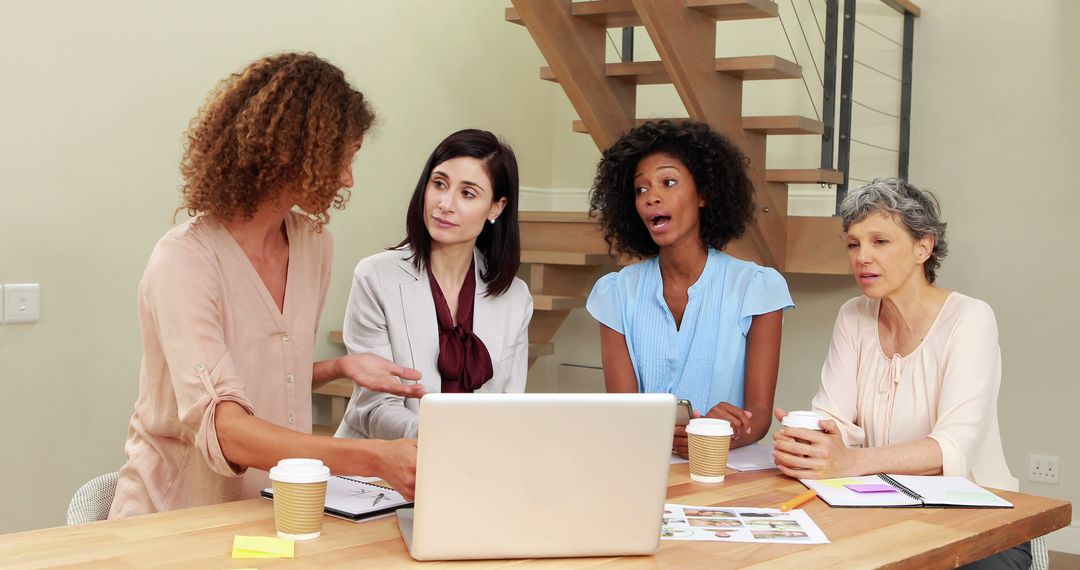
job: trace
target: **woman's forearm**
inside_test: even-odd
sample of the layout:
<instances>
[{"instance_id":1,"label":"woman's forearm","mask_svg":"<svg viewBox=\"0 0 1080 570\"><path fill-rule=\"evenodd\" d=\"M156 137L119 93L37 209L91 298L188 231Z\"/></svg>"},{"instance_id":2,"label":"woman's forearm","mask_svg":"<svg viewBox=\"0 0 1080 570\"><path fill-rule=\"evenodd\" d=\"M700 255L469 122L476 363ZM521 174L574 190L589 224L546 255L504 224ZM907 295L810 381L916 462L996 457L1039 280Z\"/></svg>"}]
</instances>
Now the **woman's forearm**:
<instances>
[{"instance_id":1,"label":"woman's forearm","mask_svg":"<svg viewBox=\"0 0 1080 570\"><path fill-rule=\"evenodd\" d=\"M880 447L860 448L848 448L853 455L854 475L865 475L881 473L912 475L941 475L943 466L941 449L936 441L928 437L911 442Z\"/></svg>"},{"instance_id":2,"label":"woman's forearm","mask_svg":"<svg viewBox=\"0 0 1080 570\"><path fill-rule=\"evenodd\" d=\"M227 401L217 404L215 421L218 440L225 458L234 465L268 470L283 458L300 457L319 459L335 473L358 474L374 474L381 470L380 462L382 441L362 441L316 436L287 429L248 414L239 404Z\"/></svg>"},{"instance_id":3,"label":"woman's forearm","mask_svg":"<svg viewBox=\"0 0 1080 570\"><path fill-rule=\"evenodd\" d=\"M313 366L312 377L312 390L316 389L333 380L343 377L339 365L339 357L315 362Z\"/></svg>"}]
</instances>

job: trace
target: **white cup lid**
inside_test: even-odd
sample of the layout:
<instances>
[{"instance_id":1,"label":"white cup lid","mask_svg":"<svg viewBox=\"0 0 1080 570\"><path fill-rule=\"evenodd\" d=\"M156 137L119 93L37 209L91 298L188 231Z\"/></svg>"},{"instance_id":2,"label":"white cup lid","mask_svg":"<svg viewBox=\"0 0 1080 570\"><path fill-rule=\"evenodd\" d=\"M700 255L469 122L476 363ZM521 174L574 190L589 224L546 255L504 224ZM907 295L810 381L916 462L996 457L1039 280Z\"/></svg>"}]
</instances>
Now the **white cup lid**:
<instances>
[{"instance_id":1,"label":"white cup lid","mask_svg":"<svg viewBox=\"0 0 1080 570\"><path fill-rule=\"evenodd\" d=\"M792 411L785 416L781 422L783 426L801 428L821 431L820 421L826 419L824 415L811 411Z\"/></svg>"},{"instance_id":2,"label":"white cup lid","mask_svg":"<svg viewBox=\"0 0 1080 570\"><path fill-rule=\"evenodd\" d=\"M271 468L269 475L271 480L286 483L315 483L327 481L330 477L330 470L320 460L301 458L282 459L275 467Z\"/></svg>"},{"instance_id":3,"label":"white cup lid","mask_svg":"<svg viewBox=\"0 0 1080 570\"><path fill-rule=\"evenodd\" d=\"M688 424L686 430L688 434L707 436L728 436L733 435L734 431L730 423L726 420L711 418L694 418Z\"/></svg>"}]
</instances>

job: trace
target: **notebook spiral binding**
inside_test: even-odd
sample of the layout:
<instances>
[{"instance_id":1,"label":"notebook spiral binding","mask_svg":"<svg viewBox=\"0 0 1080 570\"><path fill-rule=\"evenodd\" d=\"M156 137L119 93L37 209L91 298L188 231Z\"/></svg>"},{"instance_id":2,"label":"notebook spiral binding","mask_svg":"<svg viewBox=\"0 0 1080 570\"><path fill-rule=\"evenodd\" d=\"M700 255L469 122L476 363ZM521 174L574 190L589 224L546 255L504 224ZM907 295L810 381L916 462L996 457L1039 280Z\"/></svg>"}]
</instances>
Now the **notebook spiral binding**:
<instances>
[{"instance_id":1,"label":"notebook spiral binding","mask_svg":"<svg viewBox=\"0 0 1080 570\"><path fill-rule=\"evenodd\" d=\"M365 485L376 487L390 491L397 492L392 488L384 485L380 485L375 483L368 482L353 478L340 475L335 475L335 477L352 482L360 484Z\"/></svg>"},{"instance_id":2,"label":"notebook spiral binding","mask_svg":"<svg viewBox=\"0 0 1080 570\"><path fill-rule=\"evenodd\" d=\"M886 474L880 474L879 477L898 490L911 498L923 502L923 497L917 493L914 492L891 477Z\"/></svg>"}]
</instances>

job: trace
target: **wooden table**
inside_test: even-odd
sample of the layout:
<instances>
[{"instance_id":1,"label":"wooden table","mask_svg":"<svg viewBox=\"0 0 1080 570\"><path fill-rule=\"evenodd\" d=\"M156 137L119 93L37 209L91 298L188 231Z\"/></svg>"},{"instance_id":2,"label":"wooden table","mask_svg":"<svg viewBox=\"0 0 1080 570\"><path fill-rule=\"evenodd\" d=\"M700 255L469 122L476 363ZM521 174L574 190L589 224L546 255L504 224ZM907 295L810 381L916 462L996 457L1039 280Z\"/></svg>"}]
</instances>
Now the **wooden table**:
<instances>
[{"instance_id":1,"label":"wooden table","mask_svg":"<svg viewBox=\"0 0 1080 570\"><path fill-rule=\"evenodd\" d=\"M815 499L803 507L831 540L829 545L803 545L662 541L659 551L652 557L561 559L528 561L541 566L571 568L619 566L654 568L812 568L953 568L1071 524L1071 503L1042 497L1002 491L997 493L1015 504L1015 509L837 509ZM118 520L0 535L0 567L76 566L80 568L155 567L202 568L265 568L280 567L315 568L351 567L392 568L419 565L409 557L393 517L358 524L327 517L321 538L296 544L296 559L232 560L230 556L234 534L275 536L272 506L267 500L257 499ZM730 474L726 483L717 485L690 482L686 463L670 467L668 502L695 505L771 507L805 490L800 484L773 471ZM432 563L494 567L517 565L524 561Z\"/></svg>"}]
</instances>

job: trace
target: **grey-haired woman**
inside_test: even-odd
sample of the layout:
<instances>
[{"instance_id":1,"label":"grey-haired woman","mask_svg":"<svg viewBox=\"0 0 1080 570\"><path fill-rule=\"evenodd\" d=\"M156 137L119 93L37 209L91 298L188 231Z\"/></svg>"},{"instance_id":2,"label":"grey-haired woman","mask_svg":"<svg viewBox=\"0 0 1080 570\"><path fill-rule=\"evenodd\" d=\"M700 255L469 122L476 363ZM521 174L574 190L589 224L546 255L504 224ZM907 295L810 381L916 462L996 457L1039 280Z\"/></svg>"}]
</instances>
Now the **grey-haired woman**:
<instances>
[{"instance_id":1,"label":"grey-haired woman","mask_svg":"<svg viewBox=\"0 0 1080 570\"><path fill-rule=\"evenodd\" d=\"M774 455L779 469L790 477L824 478L882 473L961 476L985 486L1016 491L1019 483L1010 473L1002 449L997 414L1001 367L996 318L988 303L935 285L937 271L947 251L944 222L939 219L937 199L901 179L877 179L851 193L842 204L842 222L851 271L864 294L843 304L835 324L830 349L822 370L822 383L811 408L824 416L821 432L787 427L777 431ZM995 556L992 568L1028 568L1031 556L1026 544Z\"/></svg>"}]
</instances>

